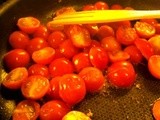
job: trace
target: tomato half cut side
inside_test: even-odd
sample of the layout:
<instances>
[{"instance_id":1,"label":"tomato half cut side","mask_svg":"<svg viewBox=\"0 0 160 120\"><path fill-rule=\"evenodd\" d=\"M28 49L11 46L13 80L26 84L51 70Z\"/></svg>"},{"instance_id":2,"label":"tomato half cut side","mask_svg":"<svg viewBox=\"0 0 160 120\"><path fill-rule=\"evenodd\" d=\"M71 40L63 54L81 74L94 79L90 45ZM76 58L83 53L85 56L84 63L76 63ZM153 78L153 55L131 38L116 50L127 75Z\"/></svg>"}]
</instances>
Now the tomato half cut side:
<instances>
[{"instance_id":1,"label":"tomato half cut side","mask_svg":"<svg viewBox=\"0 0 160 120\"><path fill-rule=\"evenodd\" d=\"M38 102L30 100L24 100L19 103L18 104L14 110L13 112L12 119L13 120L36 120L38 118L40 111L40 104Z\"/></svg>"}]
</instances>

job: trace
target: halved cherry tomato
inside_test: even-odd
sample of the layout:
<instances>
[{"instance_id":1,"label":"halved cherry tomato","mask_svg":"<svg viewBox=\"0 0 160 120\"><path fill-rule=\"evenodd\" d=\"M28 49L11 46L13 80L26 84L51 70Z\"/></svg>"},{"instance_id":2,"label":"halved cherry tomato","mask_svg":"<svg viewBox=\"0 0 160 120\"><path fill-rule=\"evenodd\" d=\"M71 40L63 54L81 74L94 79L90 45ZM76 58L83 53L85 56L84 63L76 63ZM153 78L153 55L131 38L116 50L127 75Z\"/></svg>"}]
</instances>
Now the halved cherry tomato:
<instances>
[{"instance_id":1,"label":"halved cherry tomato","mask_svg":"<svg viewBox=\"0 0 160 120\"><path fill-rule=\"evenodd\" d=\"M68 28L67 32L69 37L72 41L73 45L79 48L89 47L91 45L91 41L90 34L86 28L82 26L78 25L72 25Z\"/></svg>"},{"instance_id":2,"label":"halved cherry tomato","mask_svg":"<svg viewBox=\"0 0 160 120\"><path fill-rule=\"evenodd\" d=\"M144 22L139 22L137 21L134 26L135 29L138 35L143 38L149 38L153 36L155 34L156 30L154 26L148 23Z\"/></svg>"},{"instance_id":3,"label":"halved cherry tomato","mask_svg":"<svg viewBox=\"0 0 160 120\"><path fill-rule=\"evenodd\" d=\"M31 39L26 49L29 54L32 55L33 52L41 49L45 47L48 47L49 46L47 41L42 38L38 37L34 37L36 38Z\"/></svg>"},{"instance_id":4,"label":"halved cherry tomato","mask_svg":"<svg viewBox=\"0 0 160 120\"><path fill-rule=\"evenodd\" d=\"M160 71L159 73L160 69L160 55L152 55L148 60L148 68L150 72L155 78L160 79Z\"/></svg>"},{"instance_id":5,"label":"halved cherry tomato","mask_svg":"<svg viewBox=\"0 0 160 120\"><path fill-rule=\"evenodd\" d=\"M102 70L101 72L98 68L92 67L87 67L83 68L79 73L79 76L84 80L86 87L87 92L88 92L92 93L97 92L102 88L105 83L105 79L103 75Z\"/></svg>"},{"instance_id":6,"label":"halved cherry tomato","mask_svg":"<svg viewBox=\"0 0 160 120\"><path fill-rule=\"evenodd\" d=\"M53 100L49 101L42 105L41 109L40 110L40 120L62 120L63 116L69 112L71 110L69 106L64 103L63 101L57 100Z\"/></svg>"},{"instance_id":7,"label":"halved cherry tomato","mask_svg":"<svg viewBox=\"0 0 160 120\"><path fill-rule=\"evenodd\" d=\"M136 76L136 74L133 66L130 62L126 61L121 61L117 62L114 62L116 63L110 64L112 65L108 67L107 75L107 79L112 86L120 88L126 88L130 87L134 84Z\"/></svg>"},{"instance_id":8,"label":"halved cherry tomato","mask_svg":"<svg viewBox=\"0 0 160 120\"><path fill-rule=\"evenodd\" d=\"M14 49L10 51L5 54L4 58L4 62L8 69L11 70L17 67L24 67L28 66L28 65L30 61L30 56L25 50L21 49Z\"/></svg>"},{"instance_id":9,"label":"halved cherry tomato","mask_svg":"<svg viewBox=\"0 0 160 120\"><path fill-rule=\"evenodd\" d=\"M74 65L77 72L78 72L84 68L87 67L92 66L90 61L88 53L82 52L78 54L77 54L74 56L73 57L72 61Z\"/></svg>"},{"instance_id":10,"label":"halved cherry tomato","mask_svg":"<svg viewBox=\"0 0 160 120\"><path fill-rule=\"evenodd\" d=\"M108 54L104 48L100 47L92 47L89 52L89 57L92 64L94 66L102 70L107 68L108 62L109 64Z\"/></svg>"},{"instance_id":11,"label":"halved cherry tomato","mask_svg":"<svg viewBox=\"0 0 160 120\"><path fill-rule=\"evenodd\" d=\"M154 18L151 18L147 19L140 19L140 22L143 22L153 25L157 24L159 22Z\"/></svg>"},{"instance_id":12,"label":"halved cherry tomato","mask_svg":"<svg viewBox=\"0 0 160 120\"><path fill-rule=\"evenodd\" d=\"M28 72L26 68L24 67L20 67L16 68L9 72L5 78L2 83L6 88L13 89L20 89L23 82L27 79L28 75Z\"/></svg>"},{"instance_id":13,"label":"halved cherry tomato","mask_svg":"<svg viewBox=\"0 0 160 120\"><path fill-rule=\"evenodd\" d=\"M156 120L160 120L160 99L158 99L154 101L152 106L152 110L151 108L152 111L152 114L155 119Z\"/></svg>"},{"instance_id":14,"label":"halved cherry tomato","mask_svg":"<svg viewBox=\"0 0 160 120\"><path fill-rule=\"evenodd\" d=\"M92 38L93 37L97 34L97 33L99 29L97 24L84 24L83 26L88 30Z\"/></svg>"},{"instance_id":15,"label":"halved cherry tomato","mask_svg":"<svg viewBox=\"0 0 160 120\"><path fill-rule=\"evenodd\" d=\"M12 120L36 120L38 117L40 113L40 104L38 102L30 100L24 100L19 103L18 104L14 110L13 113Z\"/></svg>"},{"instance_id":16,"label":"halved cherry tomato","mask_svg":"<svg viewBox=\"0 0 160 120\"><path fill-rule=\"evenodd\" d=\"M33 52L32 57L33 61L36 63L40 64L44 64L44 65L48 64L53 60L55 53L55 49L51 47L45 47L41 49Z\"/></svg>"},{"instance_id":17,"label":"halved cherry tomato","mask_svg":"<svg viewBox=\"0 0 160 120\"><path fill-rule=\"evenodd\" d=\"M45 77L49 78L49 71L47 66L46 65L38 64L33 64L28 68L28 72L29 76L34 75L41 75Z\"/></svg>"},{"instance_id":18,"label":"halved cherry tomato","mask_svg":"<svg viewBox=\"0 0 160 120\"><path fill-rule=\"evenodd\" d=\"M63 101L64 101L70 105L74 105L82 101L84 98L86 94L86 88L84 80L79 76L75 74L67 74L63 75L61 80L59 82L59 94Z\"/></svg>"},{"instance_id":19,"label":"halved cherry tomato","mask_svg":"<svg viewBox=\"0 0 160 120\"><path fill-rule=\"evenodd\" d=\"M52 77L59 76L69 73L73 73L74 71L74 66L72 62L66 58L58 58L54 60L50 63L49 67L49 71Z\"/></svg>"},{"instance_id":20,"label":"halved cherry tomato","mask_svg":"<svg viewBox=\"0 0 160 120\"><path fill-rule=\"evenodd\" d=\"M26 33L31 34L37 30L40 25L40 22L37 18L30 16L26 17L23 17L18 19L17 26L18 26L20 30L24 31Z\"/></svg>"},{"instance_id":21,"label":"halved cherry tomato","mask_svg":"<svg viewBox=\"0 0 160 120\"><path fill-rule=\"evenodd\" d=\"M46 77L39 75L31 75L33 76L29 76L26 81L23 82L21 87L21 91L24 97L26 97L28 99L36 100L40 99L46 94L49 89L49 81Z\"/></svg>"},{"instance_id":22,"label":"halved cherry tomato","mask_svg":"<svg viewBox=\"0 0 160 120\"><path fill-rule=\"evenodd\" d=\"M21 49L25 49L28 44L30 39L28 34L25 33L21 31L14 31L14 32L10 34L9 38L9 42L12 47L12 48L16 49L17 48Z\"/></svg>"},{"instance_id":23,"label":"halved cherry tomato","mask_svg":"<svg viewBox=\"0 0 160 120\"><path fill-rule=\"evenodd\" d=\"M75 7L70 6L72 7L64 7L60 9L59 9L55 12L56 16L58 16L64 14L68 14L74 12L75 12L77 11L73 8Z\"/></svg>"},{"instance_id":24,"label":"halved cherry tomato","mask_svg":"<svg viewBox=\"0 0 160 120\"><path fill-rule=\"evenodd\" d=\"M151 43L150 45L149 41L146 41L148 40L141 38L137 38L139 39L136 39L134 43L135 43L136 47L139 49L142 54L147 60L153 55L154 55L154 50L152 45L151 47Z\"/></svg>"},{"instance_id":25,"label":"halved cherry tomato","mask_svg":"<svg viewBox=\"0 0 160 120\"><path fill-rule=\"evenodd\" d=\"M94 4L94 5L97 10L105 10L109 9L109 7L107 3L102 1L99 1Z\"/></svg>"}]
</instances>

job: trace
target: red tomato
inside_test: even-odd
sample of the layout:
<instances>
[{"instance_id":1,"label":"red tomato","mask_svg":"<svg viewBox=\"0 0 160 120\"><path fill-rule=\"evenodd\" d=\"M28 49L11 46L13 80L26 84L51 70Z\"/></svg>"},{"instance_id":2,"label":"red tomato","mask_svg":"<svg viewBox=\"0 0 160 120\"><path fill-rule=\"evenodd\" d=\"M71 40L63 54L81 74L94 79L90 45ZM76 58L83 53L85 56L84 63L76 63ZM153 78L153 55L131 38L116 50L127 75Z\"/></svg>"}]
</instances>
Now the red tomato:
<instances>
[{"instance_id":1,"label":"red tomato","mask_svg":"<svg viewBox=\"0 0 160 120\"><path fill-rule=\"evenodd\" d=\"M49 46L47 42L42 38L38 37L34 37L36 38L31 39L27 47L27 49L26 49L29 54L32 55L33 52L41 49L45 47L48 47Z\"/></svg>"},{"instance_id":2,"label":"red tomato","mask_svg":"<svg viewBox=\"0 0 160 120\"><path fill-rule=\"evenodd\" d=\"M46 40L48 38L49 32L46 26L42 25L40 25L34 33L33 35L34 37L38 37L42 38Z\"/></svg>"},{"instance_id":3,"label":"red tomato","mask_svg":"<svg viewBox=\"0 0 160 120\"><path fill-rule=\"evenodd\" d=\"M138 35L143 38L149 38L153 36L155 34L156 30L154 26L148 23L144 22L136 22L134 26L135 29Z\"/></svg>"},{"instance_id":4,"label":"red tomato","mask_svg":"<svg viewBox=\"0 0 160 120\"><path fill-rule=\"evenodd\" d=\"M160 71L159 73L160 69L160 55L154 55L150 57L148 61L148 68L150 72L155 78L160 79Z\"/></svg>"},{"instance_id":5,"label":"red tomato","mask_svg":"<svg viewBox=\"0 0 160 120\"><path fill-rule=\"evenodd\" d=\"M148 43L150 42L145 39L139 38L140 39L136 39L135 42L136 47L138 48L144 57L148 60L154 53L153 45L152 47L150 43Z\"/></svg>"},{"instance_id":6,"label":"red tomato","mask_svg":"<svg viewBox=\"0 0 160 120\"><path fill-rule=\"evenodd\" d=\"M22 84L22 82L26 80L28 76L28 72L26 68L24 67L19 67L17 68L16 68L9 72L2 83L6 88L13 89L20 89L20 88Z\"/></svg>"},{"instance_id":7,"label":"red tomato","mask_svg":"<svg viewBox=\"0 0 160 120\"><path fill-rule=\"evenodd\" d=\"M41 75L45 77L49 78L49 71L47 66L40 64L33 64L28 68L28 72L29 76L34 75Z\"/></svg>"},{"instance_id":8,"label":"red tomato","mask_svg":"<svg viewBox=\"0 0 160 120\"><path fill-rule=\"evenodd\" d=\"M152 18L148 19L140 19L140 22L143 22L153 25L157 24L158 22L155 18Z\"/></svg>"},{"instance_id":9,"label":"red tomato","mask_svg":"<svg viewBox=\"0 0 160 120\"><path fill-rule=\"evenodd\" d=\"M138 39L138 36L134 28L124 26L120 26L117 30L116 33L116 37L118 42L124 45L129 45L133 44L136 39L137 37Z\"/></svg>"},{"instance_id":10,"label":"red tomato","mask_svg":"<svg viewBox=\"0 0 160 120\"><path fill-rule=\"evenodd\" d=\"M67 58L70 59L76 54L79 52L79 48L75 47L70 39L68 39L64 41L59 45L59 49L62 54Z\"/></svg>"},{"instance_id":11,"label":"red tomato","mask_svg":"<svg viewBox=\"0 0 160 120\"><path fill-rule=\"evenodd\" d=\"M74 67L71 61L70 61L66 58L58 58L54 60L50 63L49 67L49 71L52 77L59 76L69 73L73 73L74 71Z\"/></svg>"},{"instance_id":12,"label":"red tomato","mask_svg":"<svg viewBox=\"0 0 160 120\"><path fill-rule=\"evenodd\" d=\"M9 38L9 42L13 49L14 48L25 49L29 42L30 37L29 39L29 37L30 36L25 33L21 31L14 31L14 32L10 34Z\"/></svg>"},{"instance_id":13,"label":"red tomato","mask_svg":"<svg viewBox=\"0 0 160 120\"><path fill-rule=\"evenodd\" d=\"M29 16L30 17L23 17L18 19L17 26L18 26L20 30L24 31L26 33L31 34L37 30L40 25L40 22L37 18Z\"/></svg>"},{"instance_id":14,"label":"red tomato","mask_svg":"<svg viewBox=\"0 0 160 120\"><path fill-rule=\"evenodd\" d=\"M111 84L112 85L115 87L122 88L126 88L131 87L134 83L136 76L136 74L133 66L130 62L124 61L118 61L120 62L116 62L112 64L111 63L111 67L110 65L107 72L107 79Z\"/></svg>"},{"instance_id":15,"label":"red tomato","mask_svg":"<svg viewBox=\"0 0 160 120\"><path fill-rule=\"evenodd\" d=\"M88 5L83 6L82 10L84 11L91 10L96 10L95 6L91 4L86 4Z\"/></svg>"},{"instance_id":16,"label":"red tomato","mask_svg":"<svg viewBox=\"0 0 160 120\"><path fill-rule=\"evenodd\" d=\"M39 103L35 102L37 101L28 100L24 100L19 103L18 104L14 110L13 113L12 120L37 120L38 117L40 113L40 107Z\"/></svg>"},{"instance_id":17,"label":"red tomato","mask_svg":"<svg viewBox=\"0 0 160 120\"><path fill-rule=\"evenodd\" d=\"M105 79L103 75L102 70L101 72L98 68L92 67L87 67L83 68L79 73L79 76L85 81L86 89L87 91L91 93L99 91L103 86L105 82Z\"/></svg>"},{"instance_id":18,"label":"red tomato","mask_svg":"<svg viewBox=\"0 0 160 120\"><path fill-rule=\"evenodd\" d=\"M4 58L4 62L8 69L9 68L11 70L17 67L25 67L29 64L30 60L30 56L25 50L21 49L14 49L10 51L5 54Z\"/></svg>"},{"instance_id":19,"label":"red tomato","mask_svg":"<svg viewBox=\"0 0 160 120\"><path fill-rule=\"evenodd\" d=\"M46 103L42 105L40 112L40 120L62 120L63 116L69 112L70 111L70 107L68 107L63 101L55 100L51 100L53 101L46 102Z\"/></svg>"},{"instance_id":20,"label":"red tomato","mask_svg":"<svg viewBox=\"0 0 160 120\"><path fill-rule=\"evenodd\" d=\"M53 60L55 53L55 52L54 48L50 47L45 47L41 49L33 52L32 57L33 61L36 63L40 64L44 64L44 65L48 64Z\"/></svg>"},{"instance_id":21,"label":"red tomato","mask_svg":"<svg viewBox=\"0 0 160 120\"><path fill-rule=\"evenodd\" d=\"M61 43L66 39L66 37L64 33L60 31L54 31L48 36L48 40L47 40L50 46L54 48L58 48Z\"/></svg>"},{"instance_id":22,"label":"red tomato","mask_svg":"<svg viewBox=\"0 0 160 120\"><path fill-rule=\"evenodd\" d=\"M24 81L21 87L21 91L24 97L28 98L26 99L31 99L36 100L40 99L46 94L49 89L49 81L46 77L39 75L31 75L33 76L29 76L25 82Z\"/></svg>"},{"instance_id":23,"label":"red tomato","mask_svg":"<svg viewBox=\"0 0 160 120\"><path fill-rule=\"evenodd\" d=\"M86 94L86 88L84 80L82 78L75 74L67 74L63 75L61 80L59 82L59 94L63 101L64 101L70 105L74 105L82 101L84 98Z\"/></svg>"},{"instance_id":24,"label":"red tomato","mask_svg":"<svg viewBox=\"0 0 160 120\"><path fill-rule=\"evenodd\" d=\"M55 76L57 77L53 77L50 81L50 88L47 94L47 96L51 99L61 99L59 95L59 82L61 78L60 76Z\"/></svg>"},{"instance_id":25,"label":"red tomato","mask_svg":"<svg viewBox=\"0 0 160 120\"><path fill-rule=\"evenodd\" d=\"M111 36L110 37L106 37L100 41L101 45L106 51L112 52L116 51L114 52L121 50L121 44L118 42L117 41L115 37Z\"/></svg>"},{"instance_id":26,"label":"red tomato","mask_svg":"<svg viewBox=\"0 0 160 120\"><path fill-rule=\"evenodd\" d=\"M84 68L87 67L92 66L90 62L89 56L88 53L80 52L82 53L77 54L74 56L73 57L72 61L74 65L77 72L78 72Z\"/></svg>"},{"instance_id":27,"label":"red tomato","mask_svg":"<svg viewBox=\"0 0 160 120\"><path fill-rule=\"evenodd\" d=\"M56 16L58 16L64 14L68 14L74 12L75 12L77 11L73 8L75 7L70 6L72 7L63 7L60 9L59 9L55 12Z\"/></svg>"},{"instance_id":28,"label":"red tomato","mask_svg":"<svg viewBox=\"0 0 160 120\"><path fill-rule=\"evenodd\" d=\"M109 61L108 56L108 52L107 54L106 50L103 49L105 48L99 47L92 47L89 52L89 57L92 64L94 66L102 70L106 68L107 68L108 63Z\"/></svg>"},{"instance_id":29,"label":"red tomato","mask_svg":"<svg viewBox=\"0 0 160 120\"><path fill-rule=\"evenodd\" d=\"M133 63L137 64L141 62L143 59L142 53L140 51L135 45L132 45L128 46L123 50L128 53L130 57L130 61Z\"/></svg>"},{"instance_id":30,"label":"red tomato","mask_svg":"<svg viewBox=\"0 0 160 120\"><path fill-rule=\"evenodd\" d=\"M99 29L97 24L84 24L83 26L88 30L92 38L93 37L97 34L97 33Z\"/></svg>"},{"instance_id":31,"label":"red tomato","mask_svg":"<svg viewBox=\"0 0 160 120\"><path fill-rule=\"evenodd\" d=\"M155 120L160 120L160 100L158 99L156 100L155 100L152 106L152 110L151 108L152 112L153 117L154 115Z\"/></svg>"},{"instance_id":32,"label":"red tomato","mask_svg":"<svg viewBox=\"0 0 160 120\"><path fill-rule=\"evenodd\" d=\"M71 25L67 31L69 37L72 41L73 45L79 48L89 47L91 45L91 41L90 34L86 28L82 26L78 25Z\"/></svg>"},{"instance_id":33,"label":"red tomato","mask_svg":"<svg viewBox=\"0 0 160 120\"><path fill-rule=\"evenodd\" d=\"M101 40L106 37L114 36L114 32L113 28L107 25L104 25L100 26L98 31L96 35L97 36L99 40Z\"/></svg>"},{"instance_id":34,"label":"red tomato","mask_svg":"<svg viewBox=\"0 0 160 120\"><path fill-rule=\"evenodd\" d=\"M109 7L107 3L105 2L99 1L94 4L94 5L97 10L105 10L109 9Z\"/></svg>"},{"instance_id":35,"label":"red tomato","mask_svg":"<svg viewBox=\"0 0 160 120\"><path fill-rule=\"evenodd\" d=\"M114 4L112 5L111 5L110 9L116 10L120 10L124 8L119 4Z\"/></svg>"}]
</instances>

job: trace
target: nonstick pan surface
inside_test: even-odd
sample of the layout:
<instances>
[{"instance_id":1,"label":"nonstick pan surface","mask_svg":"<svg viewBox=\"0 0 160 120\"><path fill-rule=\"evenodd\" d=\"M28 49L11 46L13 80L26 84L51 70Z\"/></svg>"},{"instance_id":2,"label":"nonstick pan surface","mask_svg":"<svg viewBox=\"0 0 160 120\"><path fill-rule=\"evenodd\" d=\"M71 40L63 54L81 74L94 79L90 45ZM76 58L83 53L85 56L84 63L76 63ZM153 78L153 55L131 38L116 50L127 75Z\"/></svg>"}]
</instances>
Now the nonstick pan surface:
<instances>
[{"instance_id":1,"label":"nonstick pan surface","mask_svg":"<svg viewBox=\"0 0 160 120\"><path fill-rule=\"evenodd\" d=\"M87 113L88 113L90 109L93 114L93 120L154 120L151 111L151 105L154 101L160 97L160 81L152 77L149 73L147 69L146 63L136 66L137 76L136 82L134 86L130 89L122 89L106 88L103 94L97 94L87 95L86 99L75 107L74 109ZM0 82L2 82L4 70L2 59L7 50L10 50L7 42L9 34L14 30L16 30L16 22L18 18L26 16L34 16L38 18L45 23L47 21L51 18L55 10L60 8L64 6L73 6L77 9L81 8L83 4L84 5L90 3L95 3L97 0L84 0L86 1L78 0L21 0L9 0L0 6L0 62L1 60L0 68L0 72L1 78ZM0 120L10 120L12 112L15 106L19 101L23 99L20 92L16 92L7 90L0 85ZM136 9L160 9L159 0L127 0L105 0L110 5L117 3L125 7L130 6Z\"/></svg>"}]
</instances>

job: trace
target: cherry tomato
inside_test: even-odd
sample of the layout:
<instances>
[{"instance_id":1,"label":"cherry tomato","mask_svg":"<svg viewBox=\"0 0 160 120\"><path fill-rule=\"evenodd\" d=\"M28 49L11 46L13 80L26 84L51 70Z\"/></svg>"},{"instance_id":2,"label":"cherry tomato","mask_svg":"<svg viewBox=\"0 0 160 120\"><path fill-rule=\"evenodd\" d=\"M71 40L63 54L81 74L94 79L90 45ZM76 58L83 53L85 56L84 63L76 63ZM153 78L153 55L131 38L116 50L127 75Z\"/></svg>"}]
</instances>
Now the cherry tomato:
<instances>
[{"instance_id":1,"label":"cherry tomato","mask_svg":"<svg viewBox=\"0 0 160 120\"><path fill-rule=\"evenodd\" d=\"M105 2L99 1L94 4L94 5L97 10L105 10L109 9L109 7L107 3Z\"/></svg>"},{"instance_id":2,"label":"cherry tomato","mask_svg":"<svg viewBox=\"0 0 160 120\"><path fill-rule=\"evenodd\" d=\"M128 46L123 50L128 53L130 57L130 61L135 64L136 64L140 63L143 59L142 53L140 51L135 45L132 45Z\"/></svg>"},{"instance_id":3,"label":"cherry tomato","mask_svg":"<svg viewBox=\"0 0 160 120\"><path fill-rule=\"evenodd\" d=\"M27 49L26 49L29 54L32 55L33 52L41 49L45 47L48 47L49 46L47 42L42 38L38 37L34 37L36 38L31 39L27 47Z\"/></svg>"},{"instance_id":4,"label":"cherry tomato","mask_svg":"<svg viewBox=\"0 0 160 120\"><path fill-rule=\"evenodd\" d=\"M32 57L33 61L36 63L40 64L44 64L45 65L50 63L53 59L55 54L55 50L51 47L45 47L41 49L33 52Z\"/></svg>"},{"instance_id":5,"label":"cherry tomato","mask_svg":"<svg viewBox=\"0 0 160 120\"><path fill-rule=\"evenodd\" d=\"M66 39L66 37L64 33L60 31L54 31L48 36L48 40L47 40L50 46L54 48L58 48L61 43Z\"/></svg>"},{"instance_id":6,"label":"cherry tomato","mask_svg":"<svg viewBox=\"0 0 160 120\"><path fill-rule=\"evenodd\" d=\"M120 10L124 8L119 4L114 4L112 5L111 5L110 9L116 10Z\"/></svg>"},{"instance_id":7,"label":"cherry tomato","mask_svg":"<svg viewBox=\"0 0 160 120\"><path fill-rule=\"evenodd\" d=\"M86 4L88 5L83 6L82 10L84 11L91 10L96 10L95 6L91 4Z\"/></svg>"},{"instance_id":8,"label":"cherry tomato","mask_svg":"<svg viewBox=\"0 0 160 120\"><path fill-rule=\"evenodd\" d=\"M144 22L136 22L134 26L135 29L138 35L143 38L149 38L153 36L155 34L156 30L154 26L148 23Z\"/></svg>"},{"instance_id":9,"label":"cherry tomato","mask_svg":"<svg viewBox=\"0 0 160 120\"><path fill-rule=\"evenodd\" d=\"M155 78L160 79L160 72L159 74L160 66L160 55L154 55L150 57L148 61L148 68L150 72Z\"/></svg>"},{"instance_id":10,"label":"cherry tomato","mask_svg":"<svg viewBox=\"0 0 160 120\"><path fill-rule=\"evenodd\" d=\"M75 47L70 39L66 39L68 40L64 40L59 46L60 51L66 58L70 59L76 54L79 52L79 48Z\"/></svg>"},{"instance_id":11,"label":"cherry tomato","mask_svg":"<svg viewBox=\"0 0 160 120\"><path fill-rule=\"evenodd\" d=\"M107 72L107 79L111 84L112 86L120 88L126 88L131 87L134 83L136 76L136 74L133 66L130 62L124 61L118 61L120 62L116 62L112 64L111 63L111 67L110 65Z\"/></svg>"},{"instance_id":12,"label":"cherry tomato","mask_svg":"<svg viewBox=\"0 0 160 120\"><path fill-rule=\"evenodd\" d=\"M159 55L160 53L160 35L156 35L152 37L148 40L152 47L153 47L154 51L154 53Z\"/></svg>"},{"instance_id":13,"label":"cherry tomato","mask_svg":"<svg viewBox=\"0 0 160 120\"><path fill-rule=\"evenodd\" d=\"M33 76L29 76L26 81L22 83L21 90L22 93L24 97L26 97L28 99L37 100L42 98L47 92L49 88L49 81L46 77L39 75L31 75Z\"/></svg>"},{"instance_id":14,"label":"cherry tomato","mask_svg":"<svg viewBox=\"0 0 160 120\"><path fill-rule=\"evenodd\" d=\"M25 33L21 31L14 31L14 32L10 34L9 38L9 42L13 49L14 47L16 49L17 48L21 49L25 49L28 44L30 39L28 34Z\"/></svg>"},{"instance_id":15,"label":"cherry tomato","mask_svg":"<svg viewBox=\"0 0 160 120\"><path fill-rule=\"evenodd\" d=\"M48 38L49 32L46 26L42 25L41 24L33 34L34 37L38 37L42 38L46 40Z\"/></svg>"},{"instance_id":16,"label":"cherry tomato","mask_svg":"<svg viewBox=\"0 0 160 120\"><path fill-rule=\"evenodd\" d=\"M141 38L139 38L135 40L135 44L138 49L139 49L142 54L147 60L153 55L154 55L154 50L150 43L148 42L150 41L146 41L148 40Z\"/></svg>"},{"instance_id":17,"label":"cherry tomato","mask_svg":"<svg viewBox=\"0 0 160 120\"><path fill-rule=\"evenodd\" d=\"M8 69L11 70L18 67L25 67L29 64L30 60L30 56L25 50L21 49L14 49L10 51L5 54L4 58L4 62Z\"/></svg>"},{"instance_id":18,"label":"cherry tomato","mask_svg":"<svg viewBox=\"0 0 160 120\"><path fill-rule=\"evenodd\" d=\"M40 104L35 101L29 100L24 100L19 103L18 104L14 110L13 113L12 120L36 120L38 117L40 113Z\"/></svg>"},{"instance_id":19,"label":"cherry tomato","mask_svg":"<svg viewBox=\"0 0 160 120\"><path fill-rule=\"evenodd\" d=\"M24 67L19 67L17 68L16 68L9 72L2 83L6 88L13 89L20 89L21 86L24 80L25 81L26 80L28 76L28 72L26 68Z\"/></svg>"},{"instance_id":20,"label":"cherry tomato","mask_svg":"<svg viewBox=\"0 0 160 120\"><path fill-rule=\"evenodd\" d=\"M74 71L74 67L71 61L66 58L58 58L54 60L50 63L49 67L49 71L51 75L51 76L56 77L54 76L59 76L69 73L73 73Z\"/></svg>"},{"instance_id":21,"label":"cherry tomato","mask_svg":"<svg viewBox=\"0 0 160 120\"><path fill-rule=\"evenodd\" d=\"M109 61L108 56L108 54L104 48L100 47L92 47L89 52L89 57L92 64L94 66L102 70L107 68L107 66Z\"/></svg>"},{"instance_id":22,"label":"cherry tomato","mask_svg":"<svg viewBox=\"0 0 160 120\"><path fill-rule=\"evenodd\" d=\"M69 112L70 111L70 107L66 105L63 101L57 100L51 100L53 101L49 101L42 105L41 109L40 110L40 120L62 120L63 116Z\"/></svg>"},{"instance_id":23,"label":"cherry tomato","mask_svg":"<svg viewBox=\"0 0 160 120\"><path fill-rule=\"evenodd\" d=\"M92 38L93 37L97 34L97 33L99 29L97 24L84 24L83 26L88 30Z\"/></svg>"},{"instance_id":24,"label":"cherry tomato","mask_svg":"<svg viewBox=\"0 0 160 120\"><path fill-rule=\"evenodd\" d=\"M84 80L82 78L75 74L67 74L63 75L61 80L59 82L59 94L63 101L64 101L70 105L74 105L82 101L84 98L86 94L86 88Z\"/></svg>"},{"instance_id":25,"label":"cherry tomato","mask_svg":"<svg viewBox=\"0 0 160 120\"><path fill-rule=\"evenodd\" d=\"M152 109L152 115L154 116L155 120L160 120L160 100L158 99L154 101L152 107L151 111Z\"/></svg>"},{"instance_id":26,"label":"cherry tomato","mask_svg":"<svg viewBox=\"0 0 160 120\"><path fill-rule=\"evenodd\" d=\"M140 22L143 22L153 25L157 24L158 22L156 19L152 18L148 19L140 19Z\"/></svg>"},{"instance_id":27,"label":"cherry tomato","mask_svg":"<svg viewBox=\"0 0 160 120\"><path fill-rule=\"evenodd\" d=\"M77 72L78 72L84 68L87 67L92 66L90 62L89 56L88 53L82 52L78 54L77 54L74 56L73 57L72 61L74 65Z\"/></svg>"},{"instance_id":28,"label":"cherry tomato","mask_svg":"<svg viewBox=\"0 0 160 120\"><path fill-rule=\"evenodd\" d=\"M120 26L117 30L116 33L116 37L118 42L124 45L129 45L133 44L136 39L137 37L138 39L138 36L134 28L124 26Z\"/></svg>"},{"instance_id":29,"label":"cherry tomato","mask_svg":"<svg viewBox=\"0 0 160 120\"><path fill-rule=\"evenodd\" d=\"M37 30L40 25L40 22L37 18L30 16L26 17L23 17L18 19L17 23L17 27L18 26L20 30L24 31L26 33L31 34Z\"/></svg>"},{"instance_id":30,"label":"cherry tomato","mask_svg":"<svg viewBox=\"0 0 160 120\"><path fill-rule=\"evenodd\" d=\"M67 31L69 37L72 41L73 45L79 48L89 47L91 45L91 41L90 34L86 28L79 25L71 25Z\"/></svg>"},{"instance_id":31,"label":"cherry tomato","mask_svg":"<svg viewBox=\"0 0 160 120\"><path fill-rule=\"evenodd\" d=\"M79 76L85 81L86 89L87 91L91 93L99 91L103 86L105 82L105 79L103 75L102 70L101 72L98 68L92 67L87 67L83 68L79 73Z\"/></svg>"},{"instance_id":32,"label":"cherry tomato","mask_svg":"<svg viewBox=\"0 0 160 120\"><path fill-rule=\"evenodd\" d=\"M64 7L60 9L59 9L55 12L56 16L58 16L64 14L68 14L74 12L75 12L77 11L73 8L75 7L70 6L72 7Z\"/></svg>"},{"instance_id":33,"label":"cherry tomato","mask_svg":"<svg viewBox=\"0 0 160 120\"><path fill-rule=\"evenodd\" d=\"M33 64L28 68L28 72L29 76L34 75L41 75L48 78L49 76L49 71L47 66L46 65L38 64Z\"/></svg>"},{"instance_id":34,"label":"cherry tomato","mask_svg":"<svg viewBox=\"0 0 160 120\"><path fill-rule=\"evenodd\" d=\"M53 77L50 81L50 88L47 94L47 96L51 99L61 99L59 95L59 82L61 78L60 76L55 76L57 77Z\"/></svg>"}]
</instances>

